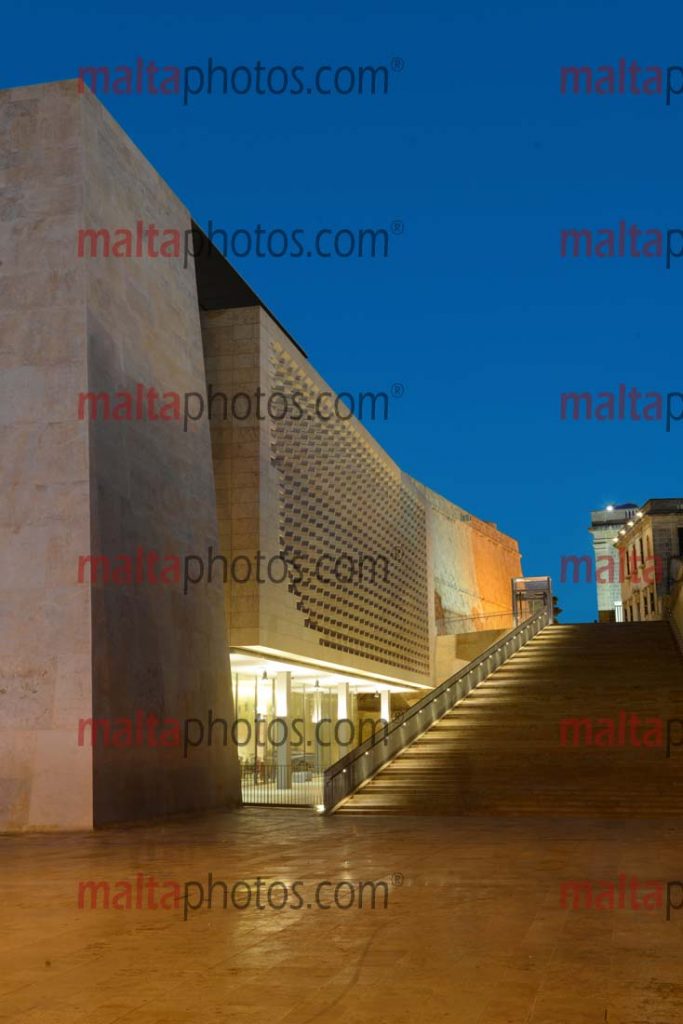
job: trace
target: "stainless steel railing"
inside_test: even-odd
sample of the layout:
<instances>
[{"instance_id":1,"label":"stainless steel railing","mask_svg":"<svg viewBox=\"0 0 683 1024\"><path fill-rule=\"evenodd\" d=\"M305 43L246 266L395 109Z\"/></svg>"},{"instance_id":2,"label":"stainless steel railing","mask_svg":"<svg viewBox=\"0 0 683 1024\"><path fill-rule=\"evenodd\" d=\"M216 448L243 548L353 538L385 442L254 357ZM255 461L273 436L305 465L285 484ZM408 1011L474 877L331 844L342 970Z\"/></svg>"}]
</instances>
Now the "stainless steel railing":
<instances>
[{"instance_id":1,"label":"stainless steel railing","mask_svg":"<svg viewBox=\"0 0 683 1024\"><path fill-rule=\"evenodd\" d=\"M404 713L325 770L324 779L323 801L326 813L331 812L340 802L348 797L449 711L475 687L552 621L552 611L547 605L544 609L522 623L497 641L464 668L429 693Z\"/></svg>"},{"instance_id":2,"label":"stainless steel railing","mask_svg":"<svg viewBox=\"0 0 683 1024\"><path fill-rule=\"evenodd\" d=\"M242 800L244 804L262 804L274 806L310 806L321 807L323 794L323 770L302 770L300 766L289 762L283 764L271 758L240 764Z\"/></svg>"}]
</instances>

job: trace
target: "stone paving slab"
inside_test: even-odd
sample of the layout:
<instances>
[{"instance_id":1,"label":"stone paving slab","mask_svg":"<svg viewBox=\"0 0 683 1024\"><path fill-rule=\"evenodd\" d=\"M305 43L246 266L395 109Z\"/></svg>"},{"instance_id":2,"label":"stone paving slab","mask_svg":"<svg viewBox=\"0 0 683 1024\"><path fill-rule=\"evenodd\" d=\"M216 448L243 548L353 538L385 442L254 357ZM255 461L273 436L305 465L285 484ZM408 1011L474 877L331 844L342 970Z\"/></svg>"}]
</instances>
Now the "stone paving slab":
<instances>
[{"instance_id":1,"label":"stone paving slab","mask_svg":"<svg viewBox=\"0 0 683 1024\"><path fill-rule=\"evenodd\" d=\"M260 1024L403 1024L676 1024L683 1021L683 911L637 910L630 901L622 910L566 909L560 905L560 883L572 880L680 880L683 876L683 825L670 819L634 822L527 819L319 816L307 811L249 807L235 812L88 834L0 836L0 1021L9 1024L168 1024L233 1021ZM79 882L109 882L110 907L78 908ZM171 885L168 909L147 907L149 878L159 883L151 898L158 903L166 881L180 884L180 899ZM360 881L386 882L386 889L376 889L374 910L366 887L363 908L357 907ZM316 905L317 884L351 882L339 889L339 903L355 898L349 910L333 905L334 886L323 887ZM227 909L222 907L223 889L215 884L211 908L207 907L208 874L226 883ZM272 902L279 904L287 887L288 906L280 910L268 905L268 887ZM185 881L190 905L205 901L197 910L184 907Z\"/></svg>"}]
</instances>

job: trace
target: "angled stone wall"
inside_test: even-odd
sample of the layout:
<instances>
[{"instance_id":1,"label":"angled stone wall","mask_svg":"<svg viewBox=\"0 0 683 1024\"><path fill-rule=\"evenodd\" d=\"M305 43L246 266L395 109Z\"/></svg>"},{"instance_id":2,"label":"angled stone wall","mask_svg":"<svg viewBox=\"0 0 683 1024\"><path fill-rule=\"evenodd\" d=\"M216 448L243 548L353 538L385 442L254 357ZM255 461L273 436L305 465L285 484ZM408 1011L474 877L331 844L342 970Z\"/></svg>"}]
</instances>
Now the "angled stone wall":
<instances>
[{"instance_id":1,"label":"angled stone wall","mask_svg":"<svg viewBox=\"0 0 683 1024\"><path fill-rule=\"evenodd\" d=\"M92 825L92 752L76 747L74 722L90 714L92 703L91 595L88 589L74 585L78 553L89 547L90 501L88 426L77 420L73 396L87 385L85 270L74 258L72 241L82 214L82 139L80 106L72 86L61 85L0 91L0 132L3 140L0 173L0 513L0 828L50 827L87 828Z\"/></svg>"},{"instance_id":2,"label":"angled stone wall","mask_svg":"<svg viewBox=\"0 0 683 1024\"><path fill-rule=\"evenodd\" d=\"M236 752L231 744L202 745L185 758L181 747L78 745L78 720L87 717L114 722L133 718L138 710L168 719L232 717L223 583L194 587L184 596L182 584L106 583L101 573L78 583L78 557L91 554L115 559L142 550L181 558L219 548L208 423L155 422L78 418L78 393L131 391L139 384L165 391L206 393L195 276L180 258L77 256L77 228L134 228L137 221L182 230L190 227L189 214L97 100L74 81L0 93L0 120L11 146L1 176L2 395L1 470L10 487L3 489L0 647L4 672L0 701L0 828L76 828L234 804L240 800Z\"/></svg>"}]
</instances>

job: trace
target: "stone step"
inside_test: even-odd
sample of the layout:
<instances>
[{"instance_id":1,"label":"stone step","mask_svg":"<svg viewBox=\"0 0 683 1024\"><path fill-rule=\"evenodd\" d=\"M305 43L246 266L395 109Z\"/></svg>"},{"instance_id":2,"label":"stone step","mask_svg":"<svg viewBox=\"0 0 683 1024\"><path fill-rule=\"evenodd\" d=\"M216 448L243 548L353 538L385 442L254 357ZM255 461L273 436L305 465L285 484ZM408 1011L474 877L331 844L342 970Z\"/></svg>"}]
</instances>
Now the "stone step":
<instances>
[{"instance_id":1,"label":"stone step","mask_svg":"<svg viewBox=\"0 0 683 1024\"><path fill-rule=\"evenodd\" d=\"M666 759L664 747L561 745L560 721L567 718L588 719L598 728L600 719L612 719L617 738L620 711L640 718L683 719L683 659L667 623L639 624L584 624L548 627L497 670L338 809L338 813L383 814L482 814L593 817L654 817L678 814L683 804L683 746L677 762L675 748Z\"/></svg>"}]
</instances>

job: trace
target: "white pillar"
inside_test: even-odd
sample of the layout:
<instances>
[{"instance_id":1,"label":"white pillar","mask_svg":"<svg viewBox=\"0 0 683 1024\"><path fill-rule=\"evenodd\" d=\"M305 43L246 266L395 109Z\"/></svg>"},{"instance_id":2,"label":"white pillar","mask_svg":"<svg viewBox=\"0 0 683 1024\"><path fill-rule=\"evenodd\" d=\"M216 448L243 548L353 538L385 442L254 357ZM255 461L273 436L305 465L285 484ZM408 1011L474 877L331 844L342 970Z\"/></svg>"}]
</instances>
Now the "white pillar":
<instances>
[{"instance_id":1,"label":"white pillar","mask_svg":"<svg viewBox=\"0 0 683 1024\"><path fill-rule=\"evenodd\" d=\"M337 683L337 714L335 726L341 721L348 723L349 718L350 696L350 686L348 682ZM341 736L342 742L337 742L337 757L342 757L353 745L353 740L349 740L351 733L351 728L348 724L344 724L339 731L334 733L335 736Z\"/></svg>"},{"instance_id":2,"label":"white pillar","mask_svg":"<svg viewBox=\"0 0 683 1024\"><path fill-rule=\"evenodd\" d=\"M391 720L390 700L391 696L391 691L388 689L384 689L380 691L380 716L384 722L389 723Z\"/></svg>"},{"instance_id":3,"label":"white pillar","mask_svg":"<svg viewBox=\"0 0 683 1024\"><path fill-rule=\"evenodd\" d=\"M338 699L337 704L337 720L348 719L349 701L349 682L338 683L337 690Z\"/></svg>"},{"instance_id":4,"label":"white pillar","mask_svg":"<svg viewBox=\"0 0 683 1024\"><path fill-rule=\"evenodd\" d=\"M319 724L322 720L323 716L323 693L317 681L316 685L312 692L313 696L312 707L312 718L314 741L315 771L320 771L323 765L325 758L325 754L321 751L320 740L323 734Z\"/></svg>"},{"instance_id":5,"label":"white pillar","mask_svg":"<svg viewBox=\"0 0 683 1024\"><path fill-rule=\"evenodd\" d=\"M278 745L276 749L276 765L277 789L291 789L291 763L290 754L291 722L289 716L289 709L291 690L291 672L278 672L275 677L275 715L281 724L272 727L274 737Z\"/></svg>"}]
</instances>

